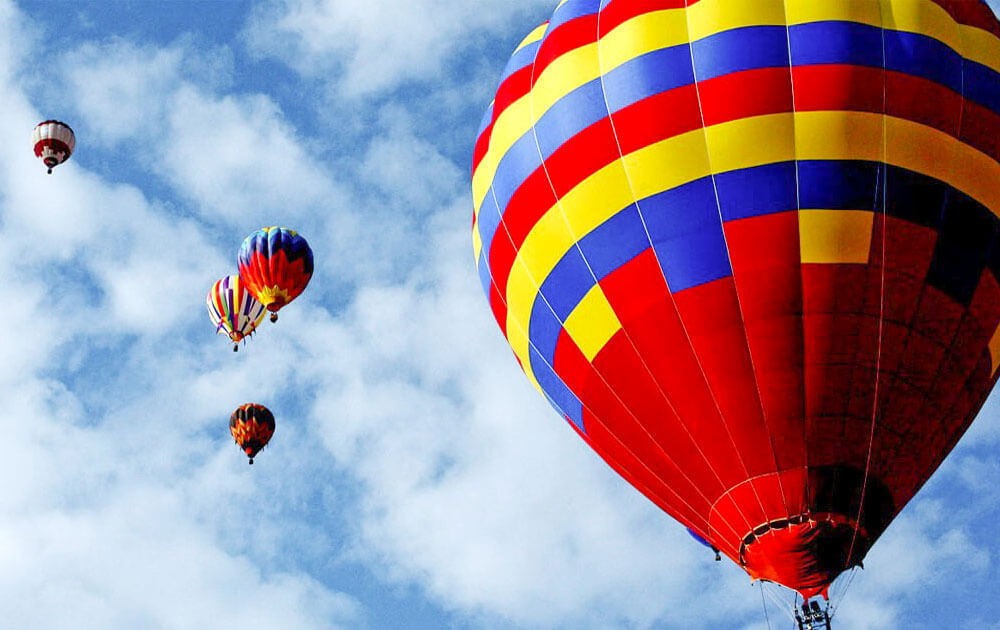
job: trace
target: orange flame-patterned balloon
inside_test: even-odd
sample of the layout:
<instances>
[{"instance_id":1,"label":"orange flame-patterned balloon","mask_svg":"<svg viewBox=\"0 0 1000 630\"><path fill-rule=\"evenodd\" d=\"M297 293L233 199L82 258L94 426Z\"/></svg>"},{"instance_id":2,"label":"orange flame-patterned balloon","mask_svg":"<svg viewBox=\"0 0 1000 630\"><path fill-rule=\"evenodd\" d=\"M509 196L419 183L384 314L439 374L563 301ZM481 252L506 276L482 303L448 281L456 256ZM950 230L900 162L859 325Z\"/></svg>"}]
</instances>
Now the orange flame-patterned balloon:
<instances>
[{"instance_id":1,"label":"orange flame-patterned balloon","mask_svg":"<svg viewBox=\"0 0 1000 630\"><path fill-rule=\"evenodd\" d=\"M275 422L273 414L265 406L255 403L247 403L237 408L232 414L230 420L230 431L235 441L249 458L249 463L253 465L253 458L270 441L275 429Z\"/></svg>"}]
</instances>

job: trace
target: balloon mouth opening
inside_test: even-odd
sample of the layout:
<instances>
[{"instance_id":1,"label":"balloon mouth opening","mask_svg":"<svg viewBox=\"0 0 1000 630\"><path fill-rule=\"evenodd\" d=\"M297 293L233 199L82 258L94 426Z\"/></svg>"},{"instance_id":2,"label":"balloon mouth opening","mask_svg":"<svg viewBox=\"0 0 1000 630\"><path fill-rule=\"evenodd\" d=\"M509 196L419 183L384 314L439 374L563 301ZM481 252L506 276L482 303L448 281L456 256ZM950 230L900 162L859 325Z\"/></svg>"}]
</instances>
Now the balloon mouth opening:
<instances>
[{"instance_id":1,"label":"balloon mouth opening","mask_svg":"<svg viewBox=\"0 0 1000 630\"><path fill-rule=\"evenodd\" d=\"M798 592L806 599L817 596L828 597L828 587L841 572L860 564L871 543L868 533L853 520L841 514L816 513L807 515L800 515L762 525L746 536L742 542L739 555L739 562L753 578L777 583Z\"/></svg>"},{"instance_id":2,"label":"balloon mouth opening","mask_svg":"<svg viewBox=\"0 0 1000 630\"><path fill-rule=\"evenodd\" d=\"M51 168L55 166L59 163L57 158L53 157L46 157L43 161L44 163L49 169L51 172Z\"/></svg>"}]
</instances>

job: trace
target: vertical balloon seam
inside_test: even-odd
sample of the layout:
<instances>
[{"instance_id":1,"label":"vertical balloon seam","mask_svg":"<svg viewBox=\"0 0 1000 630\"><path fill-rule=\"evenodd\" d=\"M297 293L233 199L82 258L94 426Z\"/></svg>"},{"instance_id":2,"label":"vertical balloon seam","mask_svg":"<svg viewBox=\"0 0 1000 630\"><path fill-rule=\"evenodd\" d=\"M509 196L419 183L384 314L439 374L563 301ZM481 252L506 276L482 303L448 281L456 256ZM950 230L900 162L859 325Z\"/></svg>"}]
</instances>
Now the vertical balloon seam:
<instances>
[{"instance_id":1,"label":"vertical balloon seam","mask_svg":"<svg viewBox=\"0 0 1000 630\"><path fill-rule=\"evenodd\" d=\"M267 297L267 305L269 311L274 298L266 291L269 287L268 283L270 279L267 268L266 263L270 255L268 235L268 228L265 227L258 231L253 237L252 263L251 268L256 271L254 276L257 289L262 299ZM256 252L257 256L253 256L253 252Z\"/></svg>"},{"instance_id":2,"label":"vertical balloon seam","mask_svg":"<svg viewBox=\"0 0 1000 630\"><path fill-rule=\"evenodd\" d=\"M252 334L254 323L249 315L252 304L251 298L245 286L245 282L240 281L238 274L234 278L234 284L236 288L234 292L238 300L234 307L236 313L236 317L239 322L240 332L241 339Z\"/></svg>"},{"instance_id":3,"label":"vertical balloon seam","mask_svg":"<svg viewBox=\"0 0 1000 630\"><path fill-rule=\"evenodd\" d=\"M230 333L230 338L234 341L238 341L240 333L240 327L238 313L239 296L237 292L239 288L237 283L233 281L232 276L227 276L222 282L222 287L224 291L224 306L226 319Z\"/></svg>"},{"instance_id":4,"label":"vertical balloon seam","mask_svg":"<svg viewBox=\"0 0 1000 630\"><path fill-rule=\"evenodd\" d=\"M252 236L252 248L250 252L250 269L256 273L252 274L257 293L270 311L273 298L268 292L270 279L265 264L270 255L268 233L268 228L263 228Z\"/></svg>"},{"instance_id":5,"label":"vertical balloon seam","mask_svg":"<svg viewBox=\"0 0 1000 630\"><path fill-rule=\"evenodd\" d=\"M800 368L802 381L801 436L804 475L803 494L803 502L806 512L811 516L813 507L810 503L811 487L809 449L809 416L807 412L807 398L806 331L804 263L802 259L801 229L802 203L800 169L798 145L796 95L788 0L783 0L784 26L792 125L792 155L795 179L795 209L797 229L799 259L797 266L799 282L798 288L800 313L797 322L799 329L799 340L801 344L801 364Z\"/></svg>"},{"instance_id":6,"label":"vertical balloon seam","mask_svg":"<svg viewBox=\"0 0 1000 630\"><path fill-rule=\"evenodd\" d=\"M640 421L636 413L629 405L609 383L605 375L601 373L591 361L591 368L594 374L600 379L622 407L629 415L632 419L636 427L641 430L655 447L664 457L680 474L687 482L695 492L708 502L710 498L705 495L703 490L690 478L682 466L680 466L663 446ZM554 194L556 192L547 168L545 161L545 156L539 144L536 125L538 117L534 110L534 99L536 92L532 90L527 93L529 101L529 113L531 124L530 129L535 146L541 160L541 167L546 175L546 180ZM562 218L565 225L571 236L575 239L571 244L571 248L575 248L580 255L584 260L592 276L596 280L593 271L579 247L579 238L574 232L570 226L565 213L562 207L562 200L556 194L555 205L550 211L556 210ZM541 282L533 278L533 274L528 270L537 288L537 296L543 300L550 310L555 318L565 327L565 322L559 317L542 291ZM718 474L714 469L711 462L704 454L700 446L696 443L688 431L688 437L691 441L694 447L699 453L705 461L708 467L721 483L721 479ZM656 478L660 481L661 485L668 486L660 475L653 473ZM532 81L532 86L539 75L534 75L535 64L533 64ZM601 419L601 423L610 434L613 434L609 427ZM619 440L628 451L635 457L635 454L625 445L624 441ZM594 419L599 419L598 415L592 412L591 414ZM671 406L671 410L673 410L670 401L666 400L667 404ZM635 348L635 343L629 340L633 348ZM562 380L560 375L556 373L556 377ZM559 21L553 19L553 23ZM550 33L546 33L547 38ZM646 368L648 372L648 366Z\"/></svg>"},{"instance_id":7,"label":"vertical balloon seam","mask_svg":"<svg viewBox=\"0 0 1000 630\"><path fill-rule=\"evenodd\" d=\"M250 327L252 323L248 316L248 309L251 305L244 283L240 281L238 275L233 279L234 289L234 308L235 318L238 323L240 336L241 339L249 335L252 331Z\"/></svg>"},{"instance_id":8,"label":"vertical balloon seam","mask_svg":"<svg viewBox=\"0 0 1000 630\"><path fill-rule=\"evenodd\" d=\"M666 295L675 313L688 345L700 372L702 380L723 425L728 439L744 472L744 478L751 478L750 473L719 403L701 360L695 351L687 326L680 314L659 256L655 249L642 206L626 161L616 127L614 114L609 101L605 79L605 70L601 44L603 34L601 28L601 19L607 3L597 13L596 55L598 66L598 74L603 101L620 163L631 193L632 202L640 221L647 241L667 291ZM690 438L695 441L687 425L687 421L680 412L675 409L672 401L653 374L639 348L629 336L630 343L670 408L676 414L678 423L687 433ZM721 476L713 467L710 458L698 448L709 467L721 482ZM737 510L746 523L746 529L752 529L754 525L738 505ZM750 485L763 513L764 507L755 486ZM595 283L599 281L588 263L588 268L594 276ZM628 337L628 329L623 324L623 330ZM586 258L581 248L581 257ZM725 489L726 483L720 483Z\"/></svg>"},{"instance_id":9,"label":"vertical balloon seam","mask_svg":"<svg viewBox=\"0 0 1000 630\"><path fill-rule=\"evenodd\" d=\"M864 509L864 501L869 479L879 404L879 387L884 327L885 272L887 239L887 212L888 202L887 185L888 165L886 123L887 107L887 63L885 45L886 23L883 4L879 1L879 30L881 46L881 61L880 66L882 83L880 144L881 152L877 173L874 209L873 228L878 225L877 216L880 207L882 212L880 235L879 258L879 312L875 348L873 384L870 425L861 489L851 537L847 553L844 557L845 569L851 562L861 525L861 519ZM858 379L854 379L851 397L859 384ZM835 475L833 479L834 491L839 477ZM856 357L860 356L863 349L859 348Z\"/></svg>"},{"instance_id":10,"label":"vertical balloon seam","mask_svg":"<svg viewBox=\"0 0 1000 630\"><path fill-rule=\"evenodd\" d=\"M218 314L218 310L215 304L215 291L214 284L206 300L206 305L208 313L212 322L216 327L216 335L221 331L221 320Z\"/></svg>"},{"instance_id":11,"label":"vertical balloon seam","mask_svg":"<svg viewBox=\"0 0 1000 630\"><path fill-rule=\"evenodd\" d=\"M268 245L269 255L267 261L269 276L270 281L277 287L286 286L286 278L283 272L287 266L278 259L285 254L285 245L284 230L277 226L269 229L268 240ZM284 306L287 297L278 293L280 306Z\"/></svg>"},{"instance_id":12,"label":"vertical balloon seam","mask_svg":"<svg viewBox=\"0 0 1000 630\"><path fill-rule=\"evenodd\" d=\"M554 376L562 382L564 386L567 386L555 369L538 349L521 323L516 317L508 321L516 327L522 329L524 337L535 354L552 372ZM638 457L631 450L626 443L609 430L609 434L614 438L616 442L622 446L623 450L627 452L645 469L654 477L660 478L649 466ZM680 505L686 506L692 515L697 515L698 511L691 506L684 497L677 493L674 489L664 485L664 488L676 497ZM513 240L502 215L500 216L500 225L507 237L513 244ZM555 402L547 393L540 389L553 406L557 408L564 417L568 417L565 412ZM492 179L489 186L489 193L497 204L495 188ZM531 376L530 365L521 365L529 379L534 380ZM497 286L493 277L492 270L487 263L487 271L494 286ZM556 318L555 312L544 296L541 296L543 301ZM614 460L607 453L601 453L600 456L610 463ZM688 484L692 486L696 493L700 493L696 485L692 483L690 479L687 479ZM654 492L650 489L646 496L660 496L658 492ZM533 283L538 291L540 291L540 285L532 278ZM678 504L672 501L666 501L661 499L658 501L667 504ZM500 292L500 298L506 305L506 297ZM684 475L683 470L674 463L673 466L678 469L681 474ZM517 263L524 268L524 260L518 260ZM620 464L616 467L620 471L625 470ZM584 408L589 407L582 401L580 401ZM531 95L530 92L524 96L530 99ZM591 415L595 418L599 417L591 411ZM538 50L536 48L535 54L536 58ZM601 426L606 426L601 420ZM702 496L707 502L707 497ZM530 270L527 275L531 276Z\"/></svg>"},{"instance_id":13,"label":"vertical balloon seam","mask_svg":"<svg viewBox=\"0 0 1000 630\"><path fill-rule=\"evenodd\" d=\"M231 286L229 291L230 299L230 316L234 332L237 337L234 341L241 339L243 335L243 325L241 321L241 316L242 288L236 278L229 278L227 283Z\"/></svg>"},{"instance_id":14,"label":"vertical balloon seam","mask_svg":"<svg viewBox=\"0 0 1000 630\"><path fill-rule=\"evenodd\" d=\"M229 324L231 337L236 336L240 334L240 326L238 314L239 298L238 292L239 288L238 283L234 282L231 277L227 276L224 281L226 304L226 316Z\"/></svg>"},{"instance_id":15,"label":"vertical balloon seam","mask_svg":"<svg viewBox=\"0 0 1000 630\"><path fill-rule=\"evenodd\" d=\"M219 322L223 329L228 331L229 326L228 315L229 306L228 305L228 298L224 284L221 280L217 282L215 289L216 293L214 297L217 302L217 308L219 316Z\"/></svg>"},{"instance_id":16,"label":"vertical balloon seam","mask_svg":"<svg viewBox=\"0 0 1000 630\"><path fill-rule=\"evenodd\" d=\"M775 464L775 478L781 499L787 514L791 514L783 487L779 459L768 417L768 412L760 386L757 366L746 329L743 303L738 287L736 270L732 269L732 273L734 292L741 323L743 323L743 334L745 349L750 360L751 372L763 419ZM724 226L724 221L716 176L716 169L712 166L711 152L709 148L709 139L706 125L693 40L688 43L696 101L699 109L700 131L705 148L713 194L720 224ZM733 504L738 504L729 492L734 488L729 488L718 498L707 516L711 517L719 500L726 496ZM722 238L731 269L732 259L728 236L723 228ZM684 13L689 35L694 31L691 21L692 16L686 8ZM748 529L752 531L758 526L749 523ZM738 540L744 538L746 531L737 536Z\"/></svg>"}]
</instances>

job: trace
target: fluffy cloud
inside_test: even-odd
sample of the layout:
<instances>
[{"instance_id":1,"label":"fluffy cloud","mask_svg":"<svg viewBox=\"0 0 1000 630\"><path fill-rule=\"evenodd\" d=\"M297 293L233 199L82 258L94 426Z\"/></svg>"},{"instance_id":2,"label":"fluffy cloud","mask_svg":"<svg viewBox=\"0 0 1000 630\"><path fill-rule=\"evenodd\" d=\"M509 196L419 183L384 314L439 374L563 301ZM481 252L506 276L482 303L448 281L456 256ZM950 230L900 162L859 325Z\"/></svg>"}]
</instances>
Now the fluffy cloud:
<instances>
[{"instance_id":1,"label":"fluffy cloud","mask_svg":"<svg viewBox=\"0 0 1000 630\"><path fill-rule=\"evenodd\" d=\"M306 77L339 75L342 94L349 96L361 96L384 92L401 84L429 79L439 74L455 54L463 54L475 38L511 23L514 16L526 16L529 10L537 14L554 4L546 0L535 0L525 3L494 2L478 0L456 3L439 0L419 0L401 3L390 0L278 0L260 4L246 32L247 41L259 54L280 58Z\"/></svg>"},{"instance_id":2,"label":"fluffy cloud","mask_svg":"<svg viewBox=\"0 0 1000 630\"><path fill-rule=\"evenodd\" d=\"M160 177L211 223L258 227L268 220L295 223L332 205L343 205L343 192L318 166L329 149L318 139L301 134L286 122L281 109L270 97L260 94L218 93L232 82L231 55L200 51L188 37L162 48L116 39L101 44L85 42L67 53L59 67L64 77L67 97L75 105L79 128L94 148L103 148L105 164L94 164L115 177L113 167L139 170Z\"/></svg>"}]
</instances>

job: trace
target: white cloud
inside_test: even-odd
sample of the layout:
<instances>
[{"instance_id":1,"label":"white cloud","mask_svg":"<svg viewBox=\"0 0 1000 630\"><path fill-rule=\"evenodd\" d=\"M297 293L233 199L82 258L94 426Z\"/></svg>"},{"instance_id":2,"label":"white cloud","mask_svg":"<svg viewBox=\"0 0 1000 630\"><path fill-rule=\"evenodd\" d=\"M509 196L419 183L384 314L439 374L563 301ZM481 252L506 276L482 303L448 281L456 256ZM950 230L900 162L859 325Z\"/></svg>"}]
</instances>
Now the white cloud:
<instances>
[{"instance_id":1,"label":"white cloud","mask_svg":"<svg viewBox=\"0 0 1000 630\"><path fill-rule=\"evenodd\" d=\"M6 35L0 40L0 84L12 79L20 71L25 51L31 50L38 32L24 19L14 3L10 0L0 0L0 31Z\"/></svg>"},{"instance_id":2,"label":"white cloud","mask_svg":"<svg viewBox=\"0 0 1000 630\"><path fill-rule=\"evenodd\" d=\"M474 0L456 3L443 0L417 0L410 2L396 2L392 0L277 0L259 6L246 34L249 46L260 54L279 58L305 76L339 78L342 91L345 96L362 96L384 92L401 84L434 78L452 61L451 57L472 46L485 32L510 27L513 17L555 5L548 0L515 3Z\"/></svg>"},{"instance_id":3,"label":"white cloud","mask_svg":"<svg viewBox=\"0 0 1000 630\"><path fill-rule=\"evenodd\" d=\"M343 194L328 180L317 166L315 153L326 147L310 147L320 141L302 135L285 122L279 109L269 98L262 96L218 98L186 85L173 95L169 120L169 136L163 151L163 164L170 179L181 192L196 201L209 215L217 214L231 222L250 226L249 231L264 225L295 225L309 214L326 211L342 201Z\"/></svg>"},{"instance_id":4,"label":"white cloud","mask_svg":"<svg viewBox=\"0 0 1000 630\"><path fill-rule=\"evenodd\" d=\"M223 553L199 523L184 518L183 498L168 491L139 486L102 506L70 512L50 511L0 521L0 540L18 541L18 545L0 545L0 586L5 594L5 622L14 627L69 627L85 620L88 627L115 628L156 627L195 628L211 626L223 628L312 628L357 627L359 610L351 599L331 592L310 579L274 571L264 576L250 559ZM245 536L238 528L231 535Z\"/></svg>"},{"instance_id":5,"label":"white cloud","mask_svg":"<svg viewBox=\"0 0 1000 630\"><path fill-rule=\"evenodd\" d=\"M263 94L219 94L216 90L229 86L232 72L230 55L195 48L195 40L186 37L162 49L118 39L98 44L86 42L65 54L59 67L79 117L77 133L82 136L78 153L102 147L117 165L126 163L166 180L204 218L249 230L275 222L296 223L311 214L342 203L343 192L323 172L319 163L328 147L288 125L278 104Z\"/></svg>"},{"instance_id":6,"label":"white cloud","mask_svg":"<svg viewBox=\"0 0 1000 630\"><path fill-rule=\"evenodd\" d=\"M134 159L146 164L158 158L168 104L160 97L175 86L180 75L185 53L179 47L165 48L138 45L126 40L114 40L101 44L85 42L78 48L70 51L63 57L61 69L76 106L84 114L87 133L81 144L83 148L96 144L112 147L121 146Z\"/></svg>"}]
</instances>

